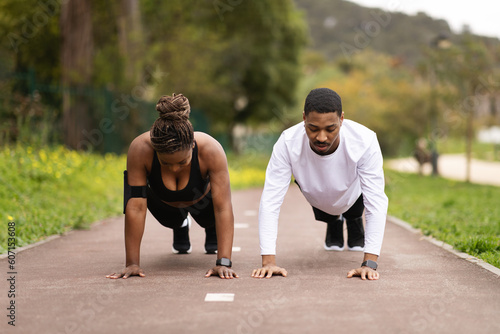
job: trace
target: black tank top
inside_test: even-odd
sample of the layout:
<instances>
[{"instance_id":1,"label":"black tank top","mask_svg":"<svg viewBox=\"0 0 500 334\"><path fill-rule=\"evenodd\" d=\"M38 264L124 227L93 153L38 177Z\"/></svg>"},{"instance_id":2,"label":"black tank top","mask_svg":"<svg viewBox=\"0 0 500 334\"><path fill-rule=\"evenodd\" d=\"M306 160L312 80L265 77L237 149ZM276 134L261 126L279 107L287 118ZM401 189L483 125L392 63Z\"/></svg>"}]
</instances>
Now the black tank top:
<instances>
[{"instance_id":1,"label":"black tank top","mask_svg":"<svg viewBox=\"0 0 500 334\"><path fill-rule=\"evenodd\" d=\"M148 178L148 186L158 198L166 202L172 202L183 201L187 202L197 200L203 196L209 183L209 178L203 179L199 165L197 145L195 141L195 145L192 152L191 166L188 184L181 190L173 191L169 189L164 185L161 174L161 165L158 159L156 151L154 153L153 161L150 174Z\"/></svg>"}]
</instances>

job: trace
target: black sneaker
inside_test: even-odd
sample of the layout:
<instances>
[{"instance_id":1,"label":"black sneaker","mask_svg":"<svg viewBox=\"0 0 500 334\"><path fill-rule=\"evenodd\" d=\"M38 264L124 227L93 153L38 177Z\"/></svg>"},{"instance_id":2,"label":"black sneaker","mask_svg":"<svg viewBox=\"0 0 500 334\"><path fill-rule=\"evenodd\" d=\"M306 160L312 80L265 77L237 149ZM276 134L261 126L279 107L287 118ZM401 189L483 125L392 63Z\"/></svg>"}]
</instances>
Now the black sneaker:
<instances>
[{"instance_id":1,"label":"black sneaker","mask_svg":"<svg viewBox=\"0 0 500 334\"><path fill-rule=\"evenodd\" d=\"M205 228L206 239L205 240L205 250L206 254L216 254L218 245L217 242L217 238L215 224L213 227Z\"/></svg>"},{"instance_id":2,"label":"black sneaker","mask_svg":"<svg viewBox=\"0 0 500 334\"><path fill-rule=\"evenodd\" d=\"M327 231L324 246L325 250L332 251L343 251L344 249L343 223L344 219L342 215L340 215L337 220L327 223Z\"/></svg>"},{"instance_id":3,"label":"black sneaker","mask_svg":"<svg viewBox=\"0 0 500 334\"><path fill-rule=\"evenodd\" d=\"M348 232L348 240L347 242L349 251L364 251L364 232L363 221L362 217L351 220L346 219L346 223Z\"/></svg>"},{"instance_id":4,"label":"black sneaker","mask_svg":"<svg viewBox=\"0 0 500 334\"><path fill-rule=\"evenodd\" d=\"M191 247L189 236L189 230L191 223L189 215L184 222L186 226L179 228L173 230L173 242L172 249L173 253L178 254L187 254L191 253L192 248Z\"/></svg>"}]
</instances>

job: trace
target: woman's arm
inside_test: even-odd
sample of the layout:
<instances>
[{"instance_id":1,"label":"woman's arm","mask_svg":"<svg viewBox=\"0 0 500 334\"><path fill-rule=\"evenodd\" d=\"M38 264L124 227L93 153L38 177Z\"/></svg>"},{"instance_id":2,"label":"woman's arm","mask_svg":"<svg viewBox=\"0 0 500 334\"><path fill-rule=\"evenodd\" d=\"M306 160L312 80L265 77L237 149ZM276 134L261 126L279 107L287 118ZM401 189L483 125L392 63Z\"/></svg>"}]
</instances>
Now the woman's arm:
<instances>
[{"instance_id":1,"label":"woman's arm","mask_svg":"<svg viewBox=\"0 0 500 334\"><path fill-rule=\"evenodd\" d=\"M125 209L125 247L126 253L125 268L119 273L114 273L106 277L111 278L127 278L134 275L144 277L144 273L140 267L140 248L145 226L145 221L147 209L147 198L131 198L128 202ZM129 149L127 157L127 168L128 184L131 186L143 186L147 184L147 172L145 164L147 157L151 152L148 148L147 142L144 141L143 134L132 142Z\"/></svg>"},{"instance_id":2,"label":"woman's arm","mask_svg":"<svg viewBox=\"0 0 500 334\"><path fill-rule=\"evenodd\" d=\"M206 164L211 186L211 190L215 216L218 247L217 256L218 259L223 258L231 259L234 231L234 219L231 198L231 194L229 174L226 156L222 146L214 139L207 135L208 138L203 138L204 145L203 152L203 159ZM207 277L213 274L217 274L223 278L229 278L238 277L231 268L221 266L217 266L207 272Z\"/></svg>"}]
</instances>

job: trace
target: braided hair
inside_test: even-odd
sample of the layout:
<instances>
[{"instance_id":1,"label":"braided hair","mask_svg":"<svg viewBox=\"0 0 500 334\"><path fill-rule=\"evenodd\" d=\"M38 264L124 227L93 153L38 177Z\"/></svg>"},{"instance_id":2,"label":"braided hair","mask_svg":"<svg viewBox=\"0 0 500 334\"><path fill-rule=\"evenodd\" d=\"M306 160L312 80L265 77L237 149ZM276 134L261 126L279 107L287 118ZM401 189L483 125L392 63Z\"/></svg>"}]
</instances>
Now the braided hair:
<instances>
[{"instance_id":1,"label":"braided hair","mask_svg":"<svg viewBox=\"0 0 500 334\"><path fill-rule=\"evenodd\" d=\"M153 149L159 153L171 154L183 150L191 148L194 141L194 133L193 126L189 120L190 110L189 100L181 94L174 94L171 96L165 95L160 98L155 108L159 113L159 117L154 123L150 131L150 137Z\"/></svg>"}]
</instances>

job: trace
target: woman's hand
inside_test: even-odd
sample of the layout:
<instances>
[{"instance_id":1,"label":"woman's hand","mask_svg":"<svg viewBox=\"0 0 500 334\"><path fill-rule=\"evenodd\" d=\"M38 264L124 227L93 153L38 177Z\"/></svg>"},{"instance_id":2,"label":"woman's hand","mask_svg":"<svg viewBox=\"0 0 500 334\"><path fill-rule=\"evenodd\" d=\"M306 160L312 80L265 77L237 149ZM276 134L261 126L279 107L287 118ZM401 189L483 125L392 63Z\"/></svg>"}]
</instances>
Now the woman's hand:
<instances>
[{"instance_id":1,"label":"woman's hand","mask_svg":"<svg viewBox=\"0 0 500 334\"><path fill-rule=\"evenodd\" d=\"M128 266L124 269L123 269L121 273L114 273L106 276L106 278L116 279L121 278L125 279L131 276L136 276L145 277L145 275L142 269L137 265L133 264Z\"/></svg>"}]
</instances>

